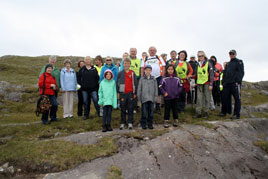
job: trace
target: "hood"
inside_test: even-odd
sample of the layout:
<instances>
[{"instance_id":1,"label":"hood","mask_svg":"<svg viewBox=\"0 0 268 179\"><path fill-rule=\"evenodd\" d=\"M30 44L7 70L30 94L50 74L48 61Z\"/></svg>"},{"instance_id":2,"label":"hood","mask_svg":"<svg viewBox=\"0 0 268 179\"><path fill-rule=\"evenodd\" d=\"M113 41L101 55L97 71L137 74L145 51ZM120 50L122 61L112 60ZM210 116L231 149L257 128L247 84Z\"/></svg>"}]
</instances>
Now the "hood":
<instances>
[{"instance_id":1,"label":"hood","mask_svg":"<svg viewBox=\"0 0 268 179\"><path fill-rule=\"evenodd\" d=\"M113 62L109 68L107 64L104 65L108 68L111 69L113 69L115 67L116 67L114 63Z\"/></svg>"},{"instance_id":2,"label":"hood","mask_svg":"<svg viewBox=\"0 0 268 179\"><path fill-rule=\"evenodd\" d=\"M107 72L110 72L112 75L111 79L113 79L114 76L111 70L109 69L108 69L104 72L103 76L105 80L106 79L105 76Z\"/></svg>"}]
</instances>

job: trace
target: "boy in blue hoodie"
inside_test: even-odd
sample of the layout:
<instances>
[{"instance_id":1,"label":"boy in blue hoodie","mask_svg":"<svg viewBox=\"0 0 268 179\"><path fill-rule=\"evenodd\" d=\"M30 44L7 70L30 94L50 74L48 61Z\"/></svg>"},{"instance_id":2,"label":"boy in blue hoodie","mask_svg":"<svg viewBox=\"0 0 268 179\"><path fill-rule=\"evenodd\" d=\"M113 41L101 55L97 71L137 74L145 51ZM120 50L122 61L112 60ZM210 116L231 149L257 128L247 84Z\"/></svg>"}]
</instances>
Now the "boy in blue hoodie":
<instances>
[{"instance_id":1,"label":"boy in blue hoodie","mask_svg":"<svg viewBox=\"0 0 268 179\"><path fill-rule=\"evenodd\" d=\"M99 103L100 107L103 107L103 126L102 124L103 129L102 132L111 131L112 131L111 125L112 109L112 108L116 109L117 107L117 101L116 84L114 80L113 79L113 75L112 71L108 69L104 73L104 80L100 83L99 92L98 90L99 98L98 105Z\"/></svg>"}]
</instances>

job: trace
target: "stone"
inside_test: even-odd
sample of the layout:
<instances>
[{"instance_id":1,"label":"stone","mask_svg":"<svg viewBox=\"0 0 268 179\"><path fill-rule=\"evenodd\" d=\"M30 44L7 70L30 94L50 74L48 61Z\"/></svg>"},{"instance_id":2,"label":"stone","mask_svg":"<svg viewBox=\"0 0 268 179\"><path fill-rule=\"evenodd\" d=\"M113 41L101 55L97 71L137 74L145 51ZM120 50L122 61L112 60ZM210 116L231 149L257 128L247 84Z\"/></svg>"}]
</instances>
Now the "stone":
<instances>
[{"instance_id":1,"label":"stone","mask_svg":"<svg viewBox=\"0 0 268 179\"><path fill-rule=\"evenodd\" d=\"M12 174L16 171L14 171L14 167L12 166L11 166L9 167L8 167L7 171L11 174Z\"/></svg>"},{"instance_id":2,"label":"stone","mask_svg":"<svg viewBox=\"0 0 268 179\"><path fill-rule=\"evenodd\" d=\"M4 168L8 168L9 164L9 162L8 162L3 165L1 166Z\"/></svg>"}]
</instances>

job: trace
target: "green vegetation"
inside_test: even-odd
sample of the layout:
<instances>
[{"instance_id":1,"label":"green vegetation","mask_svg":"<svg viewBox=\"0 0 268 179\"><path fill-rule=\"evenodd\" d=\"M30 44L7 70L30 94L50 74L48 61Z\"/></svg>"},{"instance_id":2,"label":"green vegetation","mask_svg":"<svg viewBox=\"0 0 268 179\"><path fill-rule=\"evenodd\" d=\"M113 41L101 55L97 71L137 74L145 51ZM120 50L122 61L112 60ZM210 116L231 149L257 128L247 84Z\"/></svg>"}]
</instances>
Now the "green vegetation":
<instances>
[{"instance_id":1,"label":"green vegetation","mask_svg":"<svg viewBox=\"0 0 268 179\"><path fill-rule=\"evenodd\" d=\"M76 165L83 162L89 161L98 157L108 156L114 154L117 150L117 146L114 141L111 137L103 137L97 144L91 145L79 145L75 143L57 140L41 141L20 141L14 140L7 143L1 146L0 151L0 156L1 162L9 162L25 171L32 172L36 171L43 172L54 171L54 172L63 170L74 167Z\"/></svg>"},{"instance_id":2,"label":"green vegetation","mask_svg":"<svg viewBox=\"0 0 268 179\"><path fill-rule=\"evenodd\" d=\"M120 168L120 167L112 165L110 168L110 170L107 175L107 179L123 179L122 172Z\"/></svg>"},{"instance_id":3,"label":"green vegetation","mask_svg":"<svg viewBox=\"0 0 268 179\"><path fill-rule=\"evenodd\" d=\"M268 141L259 140L255 142L254 141L254 145L260 147L261 148L268 153Z\"/></svg>"}]
</instances>

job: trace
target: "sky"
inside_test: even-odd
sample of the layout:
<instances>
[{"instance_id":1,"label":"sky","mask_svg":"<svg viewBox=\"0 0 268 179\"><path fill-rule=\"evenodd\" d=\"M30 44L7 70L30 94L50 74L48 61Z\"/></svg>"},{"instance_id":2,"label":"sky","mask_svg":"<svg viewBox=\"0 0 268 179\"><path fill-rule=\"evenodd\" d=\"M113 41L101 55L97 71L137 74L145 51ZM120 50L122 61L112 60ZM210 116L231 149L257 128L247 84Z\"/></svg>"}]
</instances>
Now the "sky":
<instances>
[{"instance_id":1,"label":"sky","mask_svg":"<svg viewBox=\"0 0 268 179\"><path fill-rule=\"evenodd\" d=\"M158 55L165 53L169 54L171 50L186 50L189 56L196 55L198 50L204 50L208 57L215 55L220 63L230 60L228 53L231 49L236 49L238 58L243 60L245 68L244 80L253 82L268 80L268 52L268 14L267 10L268 4L267 0L153 0L44 0L0 0L0 56L9 55L38 56L42 55L83 56L90 56L95 57L96 55L120 57L132 47L138 48L138 57L151 46L156 46Z\"/></svg>"}]
</instances>

